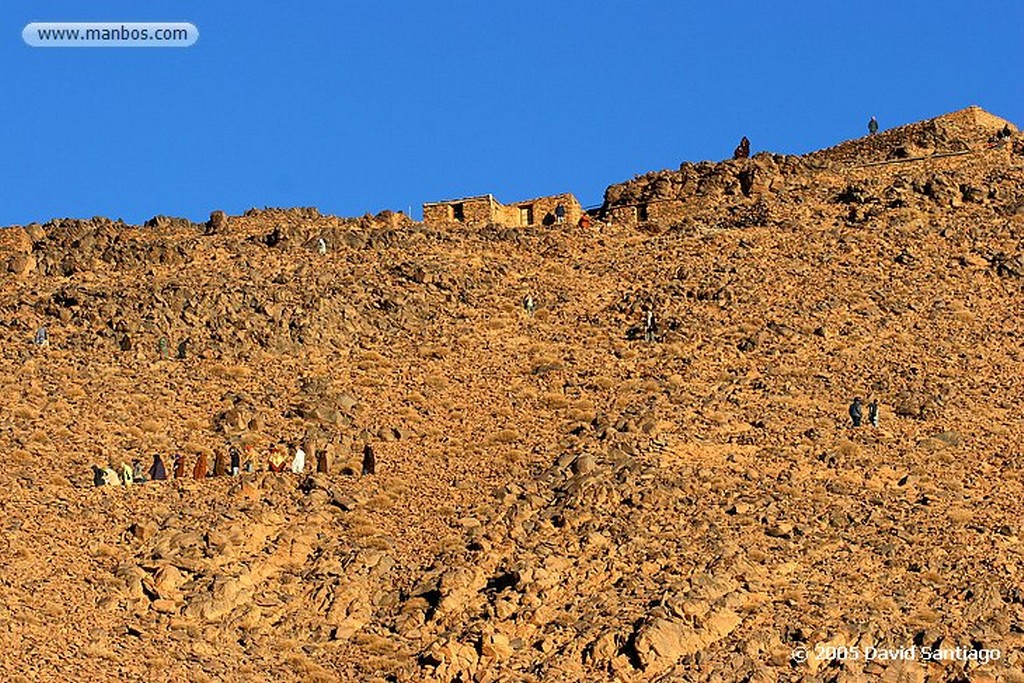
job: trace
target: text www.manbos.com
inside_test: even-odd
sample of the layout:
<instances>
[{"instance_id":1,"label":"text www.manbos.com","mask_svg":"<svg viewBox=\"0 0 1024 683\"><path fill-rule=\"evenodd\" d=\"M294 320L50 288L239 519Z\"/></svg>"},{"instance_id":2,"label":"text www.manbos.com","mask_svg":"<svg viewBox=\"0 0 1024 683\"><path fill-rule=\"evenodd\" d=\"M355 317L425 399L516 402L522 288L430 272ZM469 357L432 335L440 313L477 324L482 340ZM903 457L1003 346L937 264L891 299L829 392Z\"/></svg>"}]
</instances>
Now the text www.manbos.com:
<instances>
[{"instance_id":1,"label":"text www.manbos.com","mask_svg":"<svg viewBox=\"0 0 1024 683\"><path fill-rule=\"evenodd\" d=\"M143 46L186 47L195 43L198 38L198 30L193 24L184 22L34 22L25 26L22 37L27 44L34 47L68 47Z\"/></svg>"}]
</instances>

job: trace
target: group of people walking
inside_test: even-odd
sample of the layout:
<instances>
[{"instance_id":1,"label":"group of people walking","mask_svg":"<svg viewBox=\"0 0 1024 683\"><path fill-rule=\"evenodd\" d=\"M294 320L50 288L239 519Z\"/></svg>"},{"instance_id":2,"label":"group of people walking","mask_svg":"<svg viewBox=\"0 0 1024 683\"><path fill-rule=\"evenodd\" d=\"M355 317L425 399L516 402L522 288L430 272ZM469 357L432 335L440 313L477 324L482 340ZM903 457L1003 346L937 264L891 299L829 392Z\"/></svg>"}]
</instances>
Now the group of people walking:
<instances>
[{"instance_id":1,"label":"group of people walking","mask_svg":"<svg viewBox=\"0 0 1024 683\"><path fill-rule=\"evenodd\" d=\"M863 404L861 397L855 397L849 408L849 413L854 427L861 427L864 415ZM868 421L870 425L877 428L879 424L879 405L877 399L873 399L868 405Z\"/></svg>"},{"instance_id":2,"label":"group of people walking","mask_svg":"<svg viewBox=\"0 0 1024 683\"><path fill-rule=\"evenodd\" d=\"M253 445L244 445L241 450L234 446L229 447L226 454L221 450L215 454L212 470L207 453L199 453L191 467L183 454L175 455L169 470L160 453L154 454L152 463L147 470L138 459L129 464L125 462L118 468L110 464L104 467L93 465L94 486L126 486L148 482L187 478L198 479L223 476L238 476L243 473L253 473L256 469L256 457ZM270 448L266 466L270 472L303 474L306 469L306 452L300 444L291 445L281 442ZM376 458L372 447L368 443L363 447L362 475L375 474ZM328 473L330 469L329 457L325 448L316 451L316 472L320 474Z\"/></svg>"}]
</instances>

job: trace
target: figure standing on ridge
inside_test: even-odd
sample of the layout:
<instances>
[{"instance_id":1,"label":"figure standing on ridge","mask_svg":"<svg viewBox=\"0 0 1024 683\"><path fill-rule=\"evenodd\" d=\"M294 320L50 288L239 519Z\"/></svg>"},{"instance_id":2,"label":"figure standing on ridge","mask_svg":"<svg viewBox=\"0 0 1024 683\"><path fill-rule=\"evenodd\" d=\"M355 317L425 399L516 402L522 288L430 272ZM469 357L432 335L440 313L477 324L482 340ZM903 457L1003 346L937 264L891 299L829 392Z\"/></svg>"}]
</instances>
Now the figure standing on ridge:
<instances>
[{"instance_id":1,"label":"figure standing on ridge","mask_svg":"<svg viewBox=\"0 0 1024 683\"><path fill-rule=\"evenodd\" d=\"M535 310L535 302L531 294L527 294L523 300L523 308L528 314L532 316Z\"/></svg>"},{"instance_id":2,"label":"figure standing on ridge","mask_svg":"<svg viewBox=\"0 0 1024 683\"><path fill-rule=\"evenodd\" d=\"M873 427L877 428L879 424L879 405L877 399L873 399L868 406L868 421Z\"/></svg>"},{"instance_id":3,"label":"figure standing on ridge","mask_svg":"<svg viewBox=\"0 0 1024 683\"><path fill-rule=\"evenodd\" d=\"M855 397L855 398L849 408L849 413L854 427L860 427L862 422L863 414L862 401L860 397Z\"/></svg>"},{"instance_id":4,"label":"figure standing on ridge","mask_svg":"<svg viewBox=\"0 0 1024 683\"><path fill-rule=\"evenodd\" d=\"M317 248L318 254L322 256L327 254L327 246L326 242L323 237L319 237L317 241Z\"/></svg>"},{"instance_id":5,"label":"figure standing on ridge","mask_svg":"<svg viewBox=\"0 0 1024 683\"><path fill-rule=\"evenodd\" d=\"M565 222L566 210L563 204L559 203L555 209L555 219L557 224L561 224Z\"/></svg>"},{"instance_id":6,"label":"figure standing on ridge","mask_svg":"<svg viewBox=\"0 0 1024 683\"><path fill-rule=\"evenodd\" d=\"M733 159L738 159L749 158L750 154L750 143L747 137L743 136L739 144L735 149L733 155Z\"/></svg>"},{"instance_id":7,"label":"figure standing on ridge","mask_svg":"<svg viewBox=\"0 0 1024 683\"><path fill-rule=\"evenodd\" d=\"M873 115L868 122L868 127L869 135L873 135L877 133L879 129L879 125L875 117Z\"/></svg>"}]
</instances>

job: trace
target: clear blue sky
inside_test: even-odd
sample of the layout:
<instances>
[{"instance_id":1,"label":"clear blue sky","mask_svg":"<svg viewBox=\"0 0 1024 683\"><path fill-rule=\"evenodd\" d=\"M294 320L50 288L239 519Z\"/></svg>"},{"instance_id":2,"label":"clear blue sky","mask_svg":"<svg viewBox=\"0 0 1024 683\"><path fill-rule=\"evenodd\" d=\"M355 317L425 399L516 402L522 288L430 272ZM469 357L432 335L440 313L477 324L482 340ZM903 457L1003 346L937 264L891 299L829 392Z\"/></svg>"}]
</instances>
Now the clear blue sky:
<instances>
[{"instance_id":1,"label":"clear blue sky","mask_svg":"<svg viewBox=\"0 0 1024 683\"><path fill-rule=\"evenodd\" d=\"M588 205L600 202L605 186L650 170L675 167L681 162L727 158L741 135L749 136L753 149L800 154L863 134L870 114L888 128L975 104L1024 125L1023 1L1017 0L698 2L675 0L624 2L593 0L488 3L473 1L223 1L1 0L0 22L0 225L99 215L139 222L159 213L204 220L214 208L237 214L251 207L313 205L330 214L353 215L412 206L417 217L421 202L491 192L505 202L569 190ZM188 21L199 27L200 39L190 48L30 48L20 34L29 21Z\"/></svg>"}]
</instances>

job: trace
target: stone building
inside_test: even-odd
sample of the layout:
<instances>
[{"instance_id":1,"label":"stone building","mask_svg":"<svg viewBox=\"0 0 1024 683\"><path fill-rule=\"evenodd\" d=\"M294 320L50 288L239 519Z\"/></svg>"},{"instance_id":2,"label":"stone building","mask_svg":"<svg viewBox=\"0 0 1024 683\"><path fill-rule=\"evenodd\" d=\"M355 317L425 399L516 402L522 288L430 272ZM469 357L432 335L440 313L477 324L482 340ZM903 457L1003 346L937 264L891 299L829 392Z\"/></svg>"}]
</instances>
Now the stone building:
<instances>
[{"instance_id":1,"label":"stone building","mask_svg":"<svg viewBox=\"0 0 1024 683\"><path fill-rule=\"evenodd\" d=\"M558 223L556 215L558 206L562 205L565 211L564 222L570 225L576 225L583 213L582 207L572 194L564 193L556 195L540 197L505 205L497 201L491 194L423 204L423 221L430 225L438 225L448 223L484 224L493 223L511 226L551 225Z\"/></svg>"}]
</instances>

